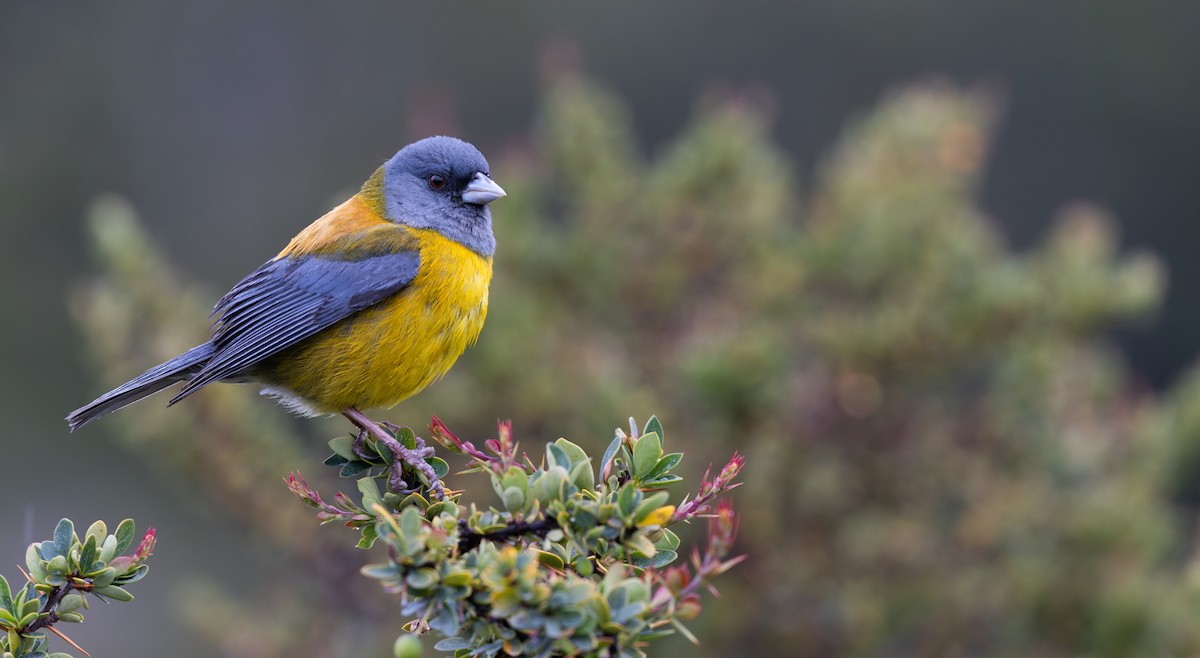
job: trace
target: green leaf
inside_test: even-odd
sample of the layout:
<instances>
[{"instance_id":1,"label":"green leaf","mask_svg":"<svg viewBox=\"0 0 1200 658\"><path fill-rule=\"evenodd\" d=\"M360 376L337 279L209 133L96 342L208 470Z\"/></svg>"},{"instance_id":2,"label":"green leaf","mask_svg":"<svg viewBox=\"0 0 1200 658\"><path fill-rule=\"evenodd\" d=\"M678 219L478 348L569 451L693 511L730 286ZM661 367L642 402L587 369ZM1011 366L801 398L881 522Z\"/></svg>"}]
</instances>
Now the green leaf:
<instances>
[{"instance_id":1,"label":"green leaf","mask_svg":"<svg viewBox=\"0 0 1200 658\"><path fill-rule=\"evenodd\" d=\"M43 561L38 551L38 544L30 544L26 552L26 566L29 573L35 581L40 582L44 580L46 574Z\"/></svg>"},{"instance_id":2,"label":"green leaf","mask_svg":"<svg viewBox=\"0 0 1200 658\"><path fill-rule=\"evenodd\" d=\"M105 537L101 546L99 557L99 561L107 563L113 559L117 553L117 541L116 537L112 535ZM43 558L45 558L45 553L43 553Z\"/></svg>"},{"instance_id":3,"label":"green leaf","mask_svg":"<svg viewBox=\"0 0 1200 658\"><path fill-rule=\"evenodd\" d=\"M659 531L663 535L655 542L656 548L663 550L673 551L679 547L680 543L680 539L674 532L665 528Z\"/></svg>"},{"instance_id":4,"label":"green leaf","mask_svg":"<svg viewBox=\"0 0 1200 658\"><path fill-rule=\"evenodd\" d=\"M556 612L554 616L558 622L570 628L576 628L585 622L587 616L582 609L574 607L567 607Z\"/></svg>"},{"instance_id":5,"label":"green leaf","mask_svg":"<svg viewBox=\"0 0 1200 658\"><path fill-rule=\"evenodd\" d=\"M342 458L346 461L353 461L362 459L354 452L353 446L355 442L355 438L348 436L339 436L329 441L328 445L336 455Z\"/></svg>"},{"instance_id":6,"label":"green leaf","mask_svg":"<svg viewBox=\"0 0 1200 658\"><path fill-rule=\"evenodd\" d=\"M455 651L465 649L472 649L475 645L470 640L458 637L449 637L437 642L433 648L437 651Z\"/></svg>"},{"instance_id":7,"label":"green leaf","mask_svg":"<svg viewBox=\"0 0 1200 658\"><path fill-rule=\"evenodd\" d=\"M51 559L47 565L47 570L55 573L64 574L69 570L68 559L63 555L58 555Z\"/></svg>"},{"instance_id":8,"label":"green leaf","mask_svg":"<svg viewBox=\"0 0 1200 658\"><path fill-rule=\"evenodd\" d=\"M372 436L365 444L366 449L375 454L375 459L368 455L359 459L370 463L392 465L394 456L389 448L384 444Z\"/></svg>"},{"instance_id":9,"label":"green leaf","mask_svg":"<svg viewBox=\"0 0 1200 658\"><path fill-rule=\"evenodd\" d=\"M525 503L525 494L519 487L511 486L504 490L502 498L505 509L509 512L515 513L521 510Z\"/></svg>"},{"instance_id":10,"label":"green leaf","mask_svg":"<svg viewBox=\"0 0 1200 658\"><path fill-rule=\"evenodd\" d=\"M641 495L632 483L628 483L622 487L618 494L617 503L618 509L622 517L626 519L631 519Z\"/></svg>"},{"instance_id":11,"label":"green leaf","mask_svg":"<svg viewBox=\"0 0 1200 658\"><path fill-rule=\"evenodd\" d=\"M568 471L571 467L571 461L565 450L561 447L553 443L546 444L547 464L547 469L557 466L562 467L564 471Z\"/></svg>"},{"instance_id":12,"label":"green leaf","mask_svg":"<svg viewBox=\"0 0 1200 658\"><path fill-rule=\"evenodd\" d=\"M366 477L359 479L356 483L358 489L362 495L362 507L370 513L374 513L373 506L383 504L377 482L374 477Z\"/></svg>"},{"instance_id":13,"label":"green leaf","mask_svg":"<svg viewBox=\"0 0 1200 658\"><path fill-rule=\"evenodd\" d=\"M405 580L406 584L410 587L419 590L427 590L435 586L438 581L438 575L436 571L430 568L423 568L412 571L406 575Z\"/></svg>"},{"instance_id":14,"label":"green leaf","mask_svg":"<svg viewBox=\"0 0 1200 658\"><path fill-rule=\"evenodd\" d=\"M616 586L606 594L606 599L608 604L615 614L627 604L628 591L625 587Z\"/></svg>"},{"instance_id":15,"label":"green leaf","mask_svg":"<svg viewBox=\"0 0 1200 658\"><path fill-rule=\"evenodd\" d=\"M645 478L654 467L662 456L661 440L656 433L648 433L639 438L633 448L633 467L635 476L641 479Z\"/></svg>"},{"instance_id":16,"label":"green leaf","mask_svg":"<svg viewBox=\"0 0 1200 658\"><path fill-rule=\"evenodd\" d=\"M524 470L516 466L510 466L501 479L501 485L506 489L510 487L515 487L519 489L524 493L528 493L529 485L529 476Z\"/></svg>"},{"instance_id":17,"label":"green leaf","mask_svg":"<svg viewBox=\"0 0 1200 658\"><path fill-rule=\"evenodd\" d=\"M666 549L658 549L652 558L634 558L633 565L644 568L660 568L666 566L676 560L678 557L677 551Z\"/></svg>"},{"instance_id":18,"label":"green leaf","mask_svg":"<svg viewBox=\"0 0 1200 658\"><path fill-rule=\"evenodd\" d=\"M677 466L681 461L683 457L683 453L671 453L665 455L657 461L655 465L644 478L644 480L651 480L666 473Z\"/></svg>"},{"instance_id":19,"label":"green leaf","mask_svg":"<svg viewBox=\"0 0 1200 658\"><path fill-rule=\"evenodd\" d=\"M638 554L646 558L652 558L656 555L657 551L653 544L645 535L638 534L629 538L624 542L626 547L635 553L634 557L636 558Z\"/></svg>"},{"instance_id":20,"label":"green leaf","mask_svg":"<svg viewBox=\"0 0 1200 658\"><path fill-rule=\"evenodd\" d=\"M501 475L496 474L494 471L489 474L489 479L495 493L498 498L503 498L503 492L506 486Z\"/></svg>"},{"instance_id":21,"label":"green leaf","mask_svg":"<svg viewBox=\"0 0 1200 658\"><path fill-rule=\"evenodd\" d=\"M398 441L407 448L411 450L416 448L416 436L412 429L407 427L400 427L395 436Z\"/></svg>"},{"instance_id":22,"label":"green leaf","mask_svg":"<svg viewBox=\"0 0 1200 658\"><path fill-rule=\"evenodd\" d=\"M596 482L594 472L589 461L582 461L574 464L570 473L570 480L577 489L582 491L589 490L594 490Z\"/></svg>"},{"instance_id":23,"label":"green leaf","mask_svg":"<svg viewBox=\"0 0 1200 658\"><path fill-rule=\"evenodd\" d=\"M439 457L434 456L426 458L426 461L433 469L437 478L440 479L444 478L449 472L449 464L444 460Z\"/></svg>"},{"instance_id":24,"label":"green leaf","mask_svg":"<svg viewBox=\"0 0 1200 658\"><path fill-rule=\"evenodd\" d=\"M18 598L18 603L22 601L19 612L19 616L24 617L36 613L40 610L41 604L40 598L36 596L26 599L23 596Z\"/></svg>"},{"instance_id":25,"label":"green leaf","mask_svg":"<svg viewBox=\"0 0 1200 658\"><path fill-rule=\"evenodd\" d=\"M330 466L341 466L352 461L338 454L333 454L326 458L322 463L323 465Z\"/></svg>"},{"instance_id":26,"label":"green leaf","mask_svg":"<svg viewBox=\"0 0 1200 658\"><path fill-rule=\"evenodd\" d=\"M82 547L79 559L80 571L86 572L90 572L93 564L96 560L97 554L97 536L88 533L87 538Z\"/></svg>"},{"instance_id":27,"label":"green leaf","mask_svg":"<svg viewBox=\"0 0 1200 658\"><path fill-rule=\"evenodd\" d=\"M564 497L565 489L569 476L565 468L557 464L545 470L540 472L531 484L531 494L544 503L560 500Z\"/></svg>"},{"instance_id":28,"label":"green leaf","mask_svg":"<svg viewBox=\"0 0 1200 658\"><path fill-rule=\"evenodd\" d=\"M538 559L541 564L552 569L561 571L565 565L563 558L553 553L537 550Z\"/></svg>"},{"instance_id":29,"label":"green leaf","mask_svg":"<svg viewBox=\"0 0 1200 658\"><path fill-rule=\"evenodd\" d=\"M356 545L357 548L364 549L370 549L374 544L378 537L378 532L376 526L372 525L362 526L361 531L362 535Z\"/></svg>"},{"instance_id":30,"label":"green leaf","mask_svg":"<svg viewBox=\"0 0 1200 658\"><path fill-rule=\"evenodd\" d=\"M8 582L4 576L0 575L0 607L11 611L13 607L13 603L10 586Z\"/></svg>"},{"instance_id":31,"label":"green leaf","mask_svg":"<svg viewBox=\"0 0 1200 658\"><path fill-rule=\"evenodd\" d=\"M420 512L414 507L410 506L405 508L401 514L399 523L402 534L407 538L418 538L423 524Z\"/></svg>"},{"instance_id":32,"label":"green leaf","mask_svg":"<svg viewBox=\"0 0 1200 658\"><path fill-rule=\"evenodd\" d=\"M559 438L554 443L563 450L572 464L584 461L590 461L590 459L585 451L577 445L564 438Z\"/></svg>"},{"instance_id":33,"label":"green leaf","mask_svg":"<svg viewBox=\"0 0 1200 658\"><path fill-rule=\"evenodd\" d=\"M342 465L338 476L345 478L354 478L370 470L371 465L364 461L357 460L348 462Z\"/></svg>"},{"instance_id":34,"label":"green leaf","mask_svg":"<svg viewBox=\"0 0 1200 658\"><path fill-rule=\"evenodd\" d=\"M418 492L413 492L404 498L397 507L402 508L410 506L414 506L423 512L430 506L430 502Z\"/></svg>"},{"instance_id":35,"label":"green leaf","mask_svg":"<svg viewBox=\"0 0 1200 658\"><path fill-rule=\"evenodd\" d=\"M643 432L643 436L655 432L660 438L660 445L665 444L665 433L661 423L656 415L652 415L646 423Z\"/></svg>"},{"instance_id":36,"label":"green leaf","mask_svg":"<svg viewBox=\"0 0 1200 658\"><path fill-rule=\"evenodd\" d=\"M58 614L73 612L83 606L84 600L83 596L77 593L72 593L65 596L60 602L56 610Z\"/></svg>"},{"instance_id":37,"label":"green leaf","mask_svg":"<svg viewBox=\"0 0 1200 658\"><path fill-rule=\"evenodd\" d=\"M117 579L116 583L124 586L142 579L149 571L148 565L142 564L137 567L132 573L127 573Z\"/></svg>"},{"instance_id":38,"label":"green leaf","mask_svg":"<svg viewBox=\"0 0 1200 658\"><path fill-rule=\"evenodd\" d=\"M131 519L124 519L117 527L115 534L117 542L115 554L119 555L123 554L132 546L135 539L136 529L135 522Z\"/></svg>"},{"instance_id":39,"label":"green leaf","mask_svg":"<svg viewBox=\"0 0 1200 658\"><path fill-rule=\"evenodd\" d=\"M449 500L444 500L432 504L424 511L424 515L431 520L444 513L448 513L456 518L458 514L458 508L457 504Z\"/></svg>"},{"instance_id":40,"label":"green leaf","mask_svg":"<svg viewBox=\"0 0 1200 658\"><path fill-rule=\"evenodd\" d=\"M604 454L601 461L601 473L607 472L609 464L616 455L622 444L622 437L618 434L609 445Z\"/></svg>"},{"instance_id":41,"label":"green leaf","mask_svg":"<svg viewBox=\"0 0 1200 658\"><path fill-rule=\"evenodd\" d=\"M101 520L97 520L89 527L85 534L85 537L94 537L98 547L103 541L103 539L108 535L106 524Z\"/></svg>"},{"instance_id":42,"label":"green leaf","mask_svg":"<svg viewBox=\"0 0 1200 658\"><path fill-rule=\"evenodd\" d=\"M571 565L578 574L586 578L591 576L594 572L594 564L588 556L580 554L576 556Z\"/></svg>"},{"instance_id":43,"label":"green leaf","mask_svg":"<svg viewBox=\"0 0 1200 658\"><path fill-rule=\"evenodd\" d=\"M442 581L444 585L455 587L465 587L470 585L472 578L471 572L464 569L450 571L442 576Z\"/></svg>"},{"instance_id":44,"label":"green leaf","mask_svg":"<svg viewBox=\"0 0 1200 658\"><path fill-rule=\"evenodd\" d=\"M92 583L94 587L103 587L111 585L114 581L117 575L116 569L109 567L100 572L100 573L92 578Z\"/></svg>"},{"instance_id":45,"label":"green leaf","mask_svg":"<svg viewBox=\"0 0 1200 658\"><path fill-rule=\"evenodd\" d=\"M60 556L67 555L72 545L72 541L74 537L74 528L73 524L69 519L63 518L58 523L54 531L53 540L56 554Z\"/></svg>"},{"instance_id":46,"label":"green leaf","mask_svg":"<svg viewBox=\"0 0 1200 658\"><path fill-rule=\"evenodd\" d=\"M360 569L360 573L366 577L375 579L384 580L391 578L397 575L397 569L395 565L391 563L384 563L382 564L373 564L364 566Z\"/></svg>"},{"instance_id":47,"label":"green leaf","mask_svg":"<svg viewBox=\"0 0 1200 658\"><path fill-rule=\"evenodd\" d=\"M112 600L119 601L129 601L133 600L133 595L121 587L114 585L110 585L105 587L95 588L94 593Z\"/></svg>"}]
</instances>

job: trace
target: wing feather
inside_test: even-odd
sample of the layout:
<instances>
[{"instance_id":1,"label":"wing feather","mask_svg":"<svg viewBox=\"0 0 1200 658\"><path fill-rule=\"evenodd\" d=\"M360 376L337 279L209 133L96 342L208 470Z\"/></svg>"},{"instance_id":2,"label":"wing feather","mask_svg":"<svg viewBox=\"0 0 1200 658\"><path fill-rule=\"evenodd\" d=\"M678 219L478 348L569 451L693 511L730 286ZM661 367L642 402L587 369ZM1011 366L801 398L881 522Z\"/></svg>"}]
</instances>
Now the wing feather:
<instances>
[{"instance_id":1,"label":"wing feather","mask_svg":"<svg viewBox=\"0 0 1200 658\"><path fill-rule=\"evenodd\" d=\"M246 277L219 301L214 309L215 320L211 342L215 349L213 356L170 402L174 403L209 383L239 377L256 364L336 323L397 293L413 282L420 265L419 252L414 249L350 260L314 256L282 257L268 262Z\"/></svg>"}]
</instances>

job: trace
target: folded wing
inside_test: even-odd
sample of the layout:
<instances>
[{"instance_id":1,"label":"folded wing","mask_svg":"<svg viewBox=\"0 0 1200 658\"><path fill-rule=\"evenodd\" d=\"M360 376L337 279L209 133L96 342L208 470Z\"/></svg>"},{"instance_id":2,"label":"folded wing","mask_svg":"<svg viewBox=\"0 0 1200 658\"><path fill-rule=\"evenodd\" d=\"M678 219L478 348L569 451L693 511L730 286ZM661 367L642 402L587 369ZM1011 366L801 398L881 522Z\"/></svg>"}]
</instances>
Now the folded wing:
<instances>
[{"instance_id":1,"label":"folded wing","mask_svg":"<svg viewBox=\"0 0 1200 658\"><path fill-rule=\"evenodd\" d=\"M385 300L411 284L420 266L419 252L415 249L348 260L316 256L281 257L266 263L241 281L217 303L213 315L219 315L211 341L214 351L212 357L168 404L173 404L211 382L237 378L263 360L325 329L359 311Z\"/></svg>"}]
</instances>

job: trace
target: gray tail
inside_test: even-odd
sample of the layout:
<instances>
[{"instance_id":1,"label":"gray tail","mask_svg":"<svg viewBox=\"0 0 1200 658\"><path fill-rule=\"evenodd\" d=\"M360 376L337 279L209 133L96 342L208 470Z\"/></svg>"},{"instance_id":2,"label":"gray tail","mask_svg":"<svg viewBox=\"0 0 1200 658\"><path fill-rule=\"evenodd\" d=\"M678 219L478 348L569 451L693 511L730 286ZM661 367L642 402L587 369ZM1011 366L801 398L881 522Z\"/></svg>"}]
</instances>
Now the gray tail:
<instances>
[{"instance_id":1,"label":"gray tail","mask_svg":"<svg viewBox=\"0 0 1200 658\"><path fill-rule=\"evenodd\" d=\"M147 371L134 379L101 396L92 402L70 413L66 418L71 430L75 430L97 418L108 414L155 393L177 382L190 379L211 357L215 348L209 343L205 343Z\"/></svg>"}]
</instances>

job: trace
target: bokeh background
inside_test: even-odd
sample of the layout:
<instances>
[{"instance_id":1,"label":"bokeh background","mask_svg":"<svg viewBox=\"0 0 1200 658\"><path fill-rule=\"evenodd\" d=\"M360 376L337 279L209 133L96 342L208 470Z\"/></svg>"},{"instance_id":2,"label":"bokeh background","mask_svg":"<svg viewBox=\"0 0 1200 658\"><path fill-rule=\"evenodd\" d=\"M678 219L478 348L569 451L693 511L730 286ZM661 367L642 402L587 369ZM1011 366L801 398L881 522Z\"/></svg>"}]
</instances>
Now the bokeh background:
<instances>
[{"instance_id":1,"label":"bokeh background","mask_svg":"<svg viewBox=\"0 0 1200 658\"><path fill-rule=\"evenodd\" d=\"M4 419L0 552L15 561L63 515L79 523L130 516L159 527L159 551L133 605L97 608L72 635L95 655L371 655L402 623L353 573L358 559L336 528L314 529L277 478L296 467L317 478L324 440L345 429L335 421L294 421L241 387L214 389L165 414L153 401L68 436L63 414L203 335L208 304L349 192L400 146L427 133L455 133L482 148L511 197L494 206L500 248L491 314L481 342L443 383L385 417L420 427L435 412L463 436L487 437L495 417L510 417L527 445L564 436L599 451L625 417L658 414L694 477L736 448L748 453L742 547L752 556L697 625L704 643L696 655L943 656L1195 655L1200 648L1193 534L1200 472L1200 387L1192 374L1200 319L1190 295L1197 281L1200 72L1200 5L1174 2L773 2L445 3L420 7L380 3L0 2L0 267L6 320L0 327L0 411Z\"/></svg>"}]
</instances>

